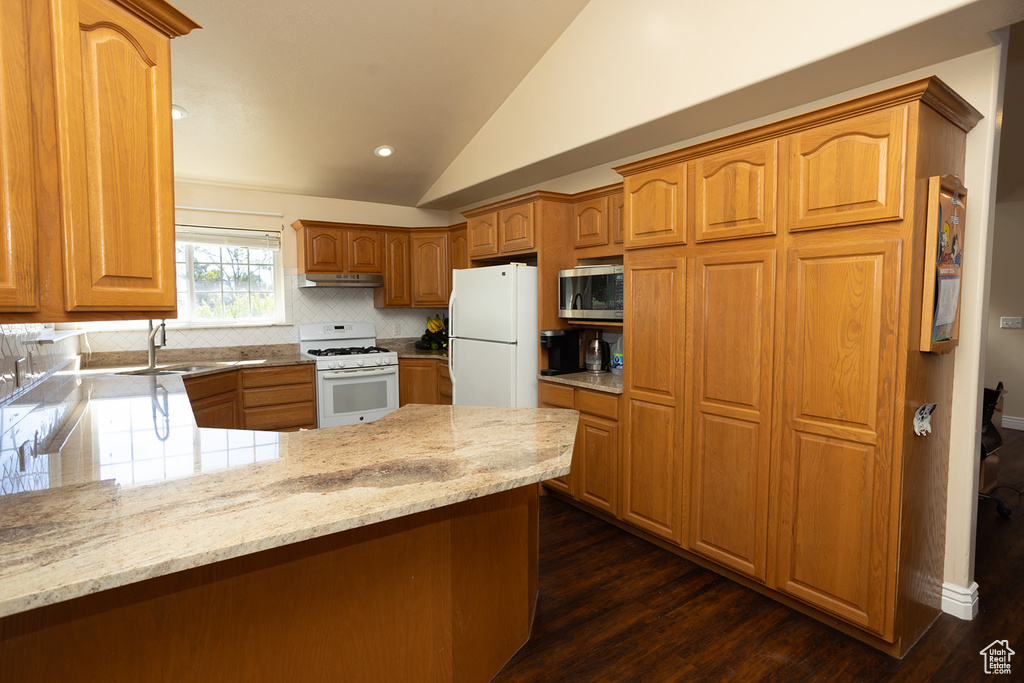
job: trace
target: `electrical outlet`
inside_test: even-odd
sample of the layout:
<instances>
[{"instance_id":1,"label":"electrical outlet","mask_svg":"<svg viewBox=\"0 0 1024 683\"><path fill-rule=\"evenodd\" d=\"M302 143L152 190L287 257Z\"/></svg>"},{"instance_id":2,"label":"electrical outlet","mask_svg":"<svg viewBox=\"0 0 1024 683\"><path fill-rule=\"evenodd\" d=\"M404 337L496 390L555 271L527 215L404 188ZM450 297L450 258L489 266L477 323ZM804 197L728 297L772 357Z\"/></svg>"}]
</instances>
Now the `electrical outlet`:
<instances>
[{"instance_id":1,"label":"electrical outlet","mask_svg":"<svg viewBox=\"0 0 1024 683\"><path fill-rule=\"evenodd\" d=\"M393 335L397 338L402 336L402 326L400 322L394 322L394 330Z\"/></svg>"},{"instance_id":2,"label":"electrical outlet","mask_svg":"<svg viewBox=\"0 0 1024 683\"><path fill-rule=\"evenodd\" d=\"M1022 329L1022 317L1000 317L1000 328L1017 329Z\"/></svg>"}]
</instances>

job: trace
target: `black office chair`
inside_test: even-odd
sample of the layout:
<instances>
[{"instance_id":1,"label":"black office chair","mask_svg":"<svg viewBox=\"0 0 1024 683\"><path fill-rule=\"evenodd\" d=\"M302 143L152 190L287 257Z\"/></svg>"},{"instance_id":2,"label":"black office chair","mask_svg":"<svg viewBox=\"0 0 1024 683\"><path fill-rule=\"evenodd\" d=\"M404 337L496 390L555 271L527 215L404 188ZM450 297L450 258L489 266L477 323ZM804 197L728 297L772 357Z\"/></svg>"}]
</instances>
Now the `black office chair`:
<instances>
[{"instance_id":1,"label":"black office chair","mask_svg":"<svg viewBox=\"0 0 1024 683\"><path fill-rule=\"evenodd\" d=\"M995 389L984 388L982 407L982 421L980 455L982 462L986 458L1000 449L1003 442L1002 437L992 423L992 418L1000 397L1003 392L1003 385L1000 381ZM995 502L998 514L1009 519L1012 512L1001 500L992 494L978 492L979 500L990 500ZM992 490L997 490L1002 488L1009 489L1017 493L1020 499L1021 491L1009 486L997 486Z\"/></svg>"}]
</instances>

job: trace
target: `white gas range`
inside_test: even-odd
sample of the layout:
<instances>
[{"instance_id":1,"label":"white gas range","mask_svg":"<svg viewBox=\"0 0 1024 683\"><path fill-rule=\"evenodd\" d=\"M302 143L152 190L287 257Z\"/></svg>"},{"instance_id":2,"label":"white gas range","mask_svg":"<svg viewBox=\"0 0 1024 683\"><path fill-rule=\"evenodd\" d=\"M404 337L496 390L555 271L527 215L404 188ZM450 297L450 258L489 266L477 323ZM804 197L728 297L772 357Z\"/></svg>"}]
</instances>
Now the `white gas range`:
<instances>
[{"instance_id":1,"label":"white gas range","mask_svg":"<svg viewBox=\"0 0 1024 683\"><path fill-rule=\"evenodd\" d=\"M341 322L304 325L299 327L300 354L316 360L318 428L372 422L398 408L398 354L376 346L375 329L373 323L345 321Z\"/></svg>"}]
</instances>

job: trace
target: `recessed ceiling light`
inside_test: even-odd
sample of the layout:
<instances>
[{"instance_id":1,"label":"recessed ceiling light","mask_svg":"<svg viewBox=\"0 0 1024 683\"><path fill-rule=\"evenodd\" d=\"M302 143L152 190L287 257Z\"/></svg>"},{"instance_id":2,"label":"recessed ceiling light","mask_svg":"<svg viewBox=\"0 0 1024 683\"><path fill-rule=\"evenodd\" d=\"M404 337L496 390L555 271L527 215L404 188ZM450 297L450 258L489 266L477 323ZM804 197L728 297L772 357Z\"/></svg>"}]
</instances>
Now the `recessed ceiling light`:
<instances>
[{"instance_id":1,"label":"recessed ceiling light","mask_svg":"<svg viewBox=\"0 0 1024 683\"><path fill-rule=\"evenodd\" d=\"M178 120L182 119L187 118L189 114L186 109L178 105L172 105L172 109L171 113L172 117L172 120Z\"/></svg>"},{"instance_id":2,"label":"recessed ceiling light","mask_svg":"<svg viewBox=\"0 0 1024 683\"><path fill-rule=\"evenodd\" d=\"M392 146L386 145L381 145L374 149L374 154L380 157L386 157L390 156L394 154L395 150Z\"/></svg>"}]
</instances>

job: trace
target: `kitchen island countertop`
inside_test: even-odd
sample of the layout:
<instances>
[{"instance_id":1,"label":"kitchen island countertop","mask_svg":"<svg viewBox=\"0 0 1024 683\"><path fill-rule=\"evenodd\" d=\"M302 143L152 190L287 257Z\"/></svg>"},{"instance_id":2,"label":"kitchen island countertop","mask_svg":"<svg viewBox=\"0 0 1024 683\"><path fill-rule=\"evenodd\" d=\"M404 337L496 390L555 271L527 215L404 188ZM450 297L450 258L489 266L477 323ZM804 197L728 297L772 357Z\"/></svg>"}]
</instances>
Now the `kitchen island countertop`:
<instances>
[{"instance_id":1,"label":"kitchen island countertop","mask_svg":"<svg viewBox=\"0 0 1024 683\"><path fill-rule=\"evenodd\" d=\"M288 433L196 428L181 376L126 376L68 371L47 381L59 386L44 400L23 408L37 410L49 402L65 406L57 433L28 455L28 470L37 469L39 489L0 496L0 617L170 573L505 491L568 473L578 417L576 411L410 405L370 424Z\"/></svg>"}]
</instances>

